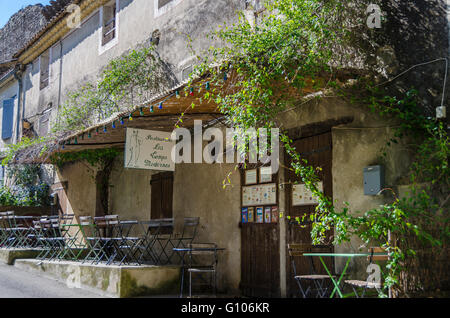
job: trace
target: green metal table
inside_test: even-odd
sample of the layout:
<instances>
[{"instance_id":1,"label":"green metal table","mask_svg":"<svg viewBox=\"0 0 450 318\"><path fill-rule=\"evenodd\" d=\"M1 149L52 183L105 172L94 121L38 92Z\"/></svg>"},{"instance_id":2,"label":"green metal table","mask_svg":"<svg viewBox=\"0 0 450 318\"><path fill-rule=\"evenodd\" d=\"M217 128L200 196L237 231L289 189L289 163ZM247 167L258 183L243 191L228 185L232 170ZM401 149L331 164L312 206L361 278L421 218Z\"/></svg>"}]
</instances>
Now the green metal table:
<instances>
[{"instance_id":1,"label":"green metal table","mask_svg":"<svg viewBox=\"0 0 450 318\"><path fill-rule=\"evenodd\" d=\"M345 274L351 259L355 257L365 257L373 255L373 256L380 255L387 255L387 253L372 253L374 254L368 253L303 253L303 256L315 257L319 257L320 260L324 268L329 276L335 287L334 288L330 296L331 299L336 292L342 299L343 297L342 293L339 288L339 285L343 278ZM342 272L337 282L336 281L324 262L322 257L346 257L347 259L346 263Z\"/></svg>"}]
</instances>

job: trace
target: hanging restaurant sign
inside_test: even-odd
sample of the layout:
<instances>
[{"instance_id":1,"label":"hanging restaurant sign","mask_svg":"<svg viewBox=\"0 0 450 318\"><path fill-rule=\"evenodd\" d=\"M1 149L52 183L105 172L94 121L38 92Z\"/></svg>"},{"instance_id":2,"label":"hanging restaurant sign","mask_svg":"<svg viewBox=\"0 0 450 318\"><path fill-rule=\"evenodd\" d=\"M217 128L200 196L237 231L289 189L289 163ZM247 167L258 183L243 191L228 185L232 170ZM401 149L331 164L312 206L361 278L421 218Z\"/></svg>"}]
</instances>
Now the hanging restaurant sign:
<instances>
[{"instance_id":1,"label":"hanging restaurant sign","mask_svg":"<svg viewBox=\"0 0 450 318\"><path fill-rule=\"evenodd\" d=\"M175 164L171 157L171 153L172 149L175 145L175 141L171 141L171 133L169 132L154 131L132 128L127 128L126 134L125 157L125 168L146 169L152 170L175 171Z\"/></svg>"}]
</instances>

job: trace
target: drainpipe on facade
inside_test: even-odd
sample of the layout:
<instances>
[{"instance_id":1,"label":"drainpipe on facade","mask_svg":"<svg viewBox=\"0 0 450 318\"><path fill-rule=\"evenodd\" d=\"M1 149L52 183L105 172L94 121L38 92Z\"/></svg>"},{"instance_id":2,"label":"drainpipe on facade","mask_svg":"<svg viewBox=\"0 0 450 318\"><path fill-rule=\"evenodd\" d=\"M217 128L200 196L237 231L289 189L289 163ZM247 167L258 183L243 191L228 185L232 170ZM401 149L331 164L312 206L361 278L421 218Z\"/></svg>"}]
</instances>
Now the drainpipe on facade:
<instances>
[{"instance_id":1,"label":"drainpipe on facade","mask_svg":"<svg viewBox=\"0 0 450 318\"><path fill-rule=\"evenodd\" d=\"M22 72L20 69L21 65L19 65L19 69L14 71L14 76L15 78L18 82L18 92L17 97L18 95L17 112L16 131L16 136L15 143L19 142L20 130L20 126L21 116L20 111L21 107L21 98L23 85L22 78Z\"/></svg>"},{"instance_id":2,"label":"drainpipe on facade","mask_svg":"<svg viewBox=\"0 0 450 318\"><path fill-rule=\"evenodd\" d=\"M57 117L57 121L59 124L59 115L58 117L59 112L61 99L62 81L62 72L63 58L62 54L63 50L63 44L61 40L59 41L60 51L60 57L59 76L59 81L58 86L59 84L58 91L57 112L56 117Z\"/></svg>"},{"instance_id":3,"label":"drainpipe on facade","mask_svg":"<svg viewBox=\"0 0 450 318\"><path fill-rule=\"evenodd\" d=\"M448 53L447 57L450 61L450 0L446 0L447 8L447 29L448 35ZM449 120L450 115L449 117L447 114L446 119L447 125L447 129L450 129ZM447 111L449 105L441 105L443 106L447 106ZM447 87L444 88L447 89ZM445 99L444 102L445 104Z\"/></svg>"}]
</instances>

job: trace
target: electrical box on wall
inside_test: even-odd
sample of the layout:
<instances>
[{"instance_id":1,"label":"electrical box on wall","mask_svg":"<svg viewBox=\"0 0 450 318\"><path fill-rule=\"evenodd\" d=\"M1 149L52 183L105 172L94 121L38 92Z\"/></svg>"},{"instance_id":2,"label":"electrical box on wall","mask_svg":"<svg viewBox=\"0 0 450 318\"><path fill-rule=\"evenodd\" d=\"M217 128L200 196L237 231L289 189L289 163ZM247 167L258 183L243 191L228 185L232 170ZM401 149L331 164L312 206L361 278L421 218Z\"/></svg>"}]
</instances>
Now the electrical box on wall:
<instances>
[{"instance_id":1,"label":"electrical box on wall","mask_svg":"<svg viewBox=\"0 0 450 318\"><path fill-rule=\"evenodd\" d=\"M364 195L377 195L384 187L384 167L380 165L371 166L365 167L363 172L364 180Z\"/></svg>"}]
</instances>

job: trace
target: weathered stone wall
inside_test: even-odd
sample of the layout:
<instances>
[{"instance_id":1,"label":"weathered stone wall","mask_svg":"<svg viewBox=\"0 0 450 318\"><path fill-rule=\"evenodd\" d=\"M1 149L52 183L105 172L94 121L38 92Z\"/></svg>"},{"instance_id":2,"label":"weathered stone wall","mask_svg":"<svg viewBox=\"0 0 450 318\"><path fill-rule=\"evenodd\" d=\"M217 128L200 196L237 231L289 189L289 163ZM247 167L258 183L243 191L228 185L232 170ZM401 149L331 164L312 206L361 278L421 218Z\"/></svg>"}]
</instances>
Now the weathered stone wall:
<instances>
[{"instance_id":1,"label":"weathered stone wall","mask_svg":"<svg viewBox=\"0 0 450 318\"><path fill-rule=\"evenodd\" d=\"M24 46L33 36L34 34L44 26L47 20L42 13L43 6L39 4L27 6L13 15L2 29L0 29L0 63L10 60L15 52Z\"/></svg>"},{"instance_id":2,"label":"weathered stone wall","mask_svg":"<svg viewBox=\"0 0 450 318\"><path fill-rule=\"evenodd\" d=\"M379 0L368 1L362 0L352 0L355 5L353 13L354 20L358 22L352 34L352 40L358 49L363 62L364 68L377 71L385 77L382 81L393 78L397 75L418 64L449 57L449 29L448 10L446 0L423 0L413 1ZM445 61L441 60L433 63L416 67L391 83L389 93L402 96L407 90L414 88L418 90L421 103L424 113L428 116L434 117L436 107L441 105L445 68ZM366 24L367 15L365 11L370 3L378 4L382 11L381 28L369 29ZM447 80L447 91L444 105L448 104L450 84Z\"/></svg>"}]
</instances>

